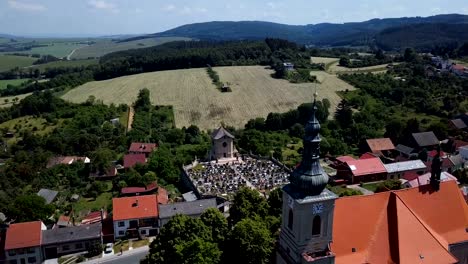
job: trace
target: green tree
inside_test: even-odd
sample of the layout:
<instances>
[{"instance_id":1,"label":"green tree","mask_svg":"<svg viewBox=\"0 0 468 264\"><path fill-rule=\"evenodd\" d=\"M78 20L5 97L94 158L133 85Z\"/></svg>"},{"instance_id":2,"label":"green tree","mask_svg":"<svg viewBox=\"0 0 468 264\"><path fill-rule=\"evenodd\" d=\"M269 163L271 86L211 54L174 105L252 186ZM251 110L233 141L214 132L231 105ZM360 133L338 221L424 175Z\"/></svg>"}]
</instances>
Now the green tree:
<instances>
[{"instance_id":1,"label":"green tree","mask_svg":"<svg viewBox=\"0 0 468 264\"><path fill-rule=\"evenodd\" d=\"M259 192L246 187L244 187L239 189L234 196L233 201L230 208L230 212L229 221L231 225L235 225L235 224L243 219L250 217L252 218L258 215L262 218L268 215L268 204L264 198L260 196Z\"/></svg>"},{"instance_id":2,"label":"green tree","mask_svg":"<svg viewBox=\"0 0 468 264\"><path fill-rule=\"evenodd\" d=\"M228 224L226 219L223 215L218 209L214 208L209 208L200 216L200 220L208 227L211 228L211 234L213 239L216 243L221 244L224 242L225 238L228 233Z\"/></svg>"},{"instance_id":3,"label":"green tree","mask_svg":"<svg viewBox=\"0 0 468 264\"><path fill-rule=\"evenodd\" d=\"M178 183L180 176L180 172L175 163L175 157L167 147L161 146L155 151L151 154L148 164L148 169L155 172L158 177L169 183L173 184Z\"/></svg>"},{"instance_id":4,"label":"green tree","mask_svg":"<svg viewBox=\"0 0 468 264\"><path fill-rule=\"evenodd\" d=\"M115 159L116 155L115 151L112 150L107 148L100 148L95 151L91 153L90 157L92 161L92 169L97 172L100 173L104 174L109 170L112 165L111 162Z\"/></svg>"},{"instance_id":5,"label":"green tree","mask_svg":"<svg viewBox=\"0 0 468 264\"><path fill-rule=\"evenodd\" d=\"M391 180L387 180L377 185L376 191L375 191L376 193L383 192L391 190L397 190L402 189L402 185L400 180L396 179L389 179Z\"/></svg>"},{"instance_id":6,"label":"green tree","mask_svg":"<svg viewBox=\"0 0 468 264\"><path fill-rule=\"evenodd\" d=\"M55 209L53 205L47 205L45 199L35 194L30 195L21 195L16 198L10 206L8 215L17 222L24 222L41 220L45 221L47 219L53 214Z\"/></svg>"},{"instance_id":7,"label":"green tree","mask_svg":"<svg viewBox=\"0 0 468 264\"><path fill-rule=\"evenodd\" d=\"M346 128L350 126L353 123L352 118L352 114L353 116L352 110L346 99L342 99L338 105L336 110L335 113L335 119L341 127Z\"/></svg>"},{"instance_id":8,"label":"green tree","mask_svg":"<svg viewBox=\"0 0 468 264\"><path fill-rule=\"evenodd\" d=\"M200 219L196 219L183 215L176 215L160 229L160 233L151 244L149 253L142 263L214 263L218 263L221 253L216 243L213 242L210 228L205 225Z\"/></svg>"},{"instance_id":9,"label":"green tree","mask_svg":"<svg viewBox=\"0 0 468 264\"><path fill-rule=\"evenodd\" d=\"M351 63L349 58L347 57L341 57L339 61L339 65L345 67L351 66L350 65Z\"/></svg>"},{"instance_id":10,"label":"green tree","mask_svg":"<svg viewBox=\"0 0 468 264\"><path fill-rule=\"evenodd\" d=\"M280 216L282 211L282 203L283 205L282 197L283 193L281 188L277 188L270 192L267 200L269 207L269 215L276 216Z\"/></svg>"},{"instance_id":11,"label":"green tree","mask_svg":"<svg viewBox=\"0 0 468 264\"><path fill-rule=\"evenodd\" d=\"M151 109L150 92L147 88L143 88L145 89L140 90L136 101L135 100L134 105L135 111L148 111Z\"/></svg>"},{"instance_id":12,"label":"green tree","mask_svg":"<svg viewBox=\"0 0 468 264\"><path fill-rule=\"evenodd\" d=\"M236 224L230 234L226 252L226 263L235 263L258 264L269 263L270 257L274 250L274 241L265 223L263 222L248 218L242 220Z\"/></svg>"}]
</instances>

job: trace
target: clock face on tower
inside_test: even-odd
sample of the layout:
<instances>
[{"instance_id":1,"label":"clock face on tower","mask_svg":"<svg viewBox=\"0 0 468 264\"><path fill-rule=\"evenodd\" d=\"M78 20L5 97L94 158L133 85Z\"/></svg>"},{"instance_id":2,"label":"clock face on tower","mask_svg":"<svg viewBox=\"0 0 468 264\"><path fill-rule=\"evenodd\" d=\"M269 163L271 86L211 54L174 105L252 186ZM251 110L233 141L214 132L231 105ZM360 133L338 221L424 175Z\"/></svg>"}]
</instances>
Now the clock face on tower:
<instances>
[{"instance_id":1,"label":"clock face on tower","mask_svg":"<svg viewBox=\"0 0 468 264\"><path fill-rule=\"evenodd\" d=\"M313 204L312 207L312 211L314 215L317 214L321 214L323 212L324 206L322 203L316 203L318 204Z\"/></svg>"}]
</instances>

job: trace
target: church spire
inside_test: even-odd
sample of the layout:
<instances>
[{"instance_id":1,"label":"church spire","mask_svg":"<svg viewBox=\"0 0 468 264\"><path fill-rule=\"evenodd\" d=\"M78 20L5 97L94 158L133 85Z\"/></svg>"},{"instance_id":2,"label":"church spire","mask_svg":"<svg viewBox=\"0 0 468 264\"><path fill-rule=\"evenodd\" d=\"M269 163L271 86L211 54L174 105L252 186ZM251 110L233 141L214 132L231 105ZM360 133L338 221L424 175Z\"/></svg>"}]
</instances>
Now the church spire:
<instances>
[{"instance_id":1,"label":"church spire","mask_svg":"<svg viewBox=\"0 0 468 264\"><path fill-rule=\"evenodd\" d=\"M294 170L290 176L290 181L295 188L306 195L319 195L327 185L329 177L324 171L320 164L319 157L320 159L320 143L321 139L319 134L321 126L316 116L317 106L316 107L317 93L315 91L312 113L310 120L307 123L305 127L305 135L303 139L303 149L302 160L299 166Z\"/></svg>"}]
</instances>

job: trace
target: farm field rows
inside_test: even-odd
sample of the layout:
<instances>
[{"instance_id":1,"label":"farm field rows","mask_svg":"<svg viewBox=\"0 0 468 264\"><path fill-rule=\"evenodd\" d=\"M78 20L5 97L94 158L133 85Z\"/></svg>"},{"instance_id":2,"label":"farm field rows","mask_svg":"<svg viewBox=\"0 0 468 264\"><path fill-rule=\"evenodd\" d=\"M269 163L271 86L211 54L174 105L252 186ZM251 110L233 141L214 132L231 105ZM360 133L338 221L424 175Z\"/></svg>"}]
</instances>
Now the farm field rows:
<instances>
[{"instance_id":1,"label":"farm field rows","mask_svg":"<svg viewBox=\"0 0 468 264\"><path fill-rule=\"evenodd\" d=\"M131 49L145 48L148 47L160 45L169 42L173 41L177 41L190 40L189 38L175 37L162 37L160 38L145 39L118 43L108 39L101 40L97 40L96 43L89 46L82 47L76 50L71 57L71 59L83 59L99 57L109 53Z\"/></svg>"},{"instance_id":2,"label":"farm field rows","mask_svg":"<svg viewBox=\"0 0 468 264\"><path fill-rule=\"evenodd\" d=\"M103 81L87 83L66 93L62 98L75 102L84 102L91 94L105 103L122 103L131 104L135 100L139 90L146 87L150 90L152 103L159 105L174 105L176 123L177 127L187 126L194 124L205 130L216 128L223 122L227 125L238 127L243 127L248 120L258 117L265 117L271 112L285 112L296 107L302 103L312 101L315 86L309 83L301 84L292 84L285 80L274 79L270 75L272 71L261 66L236 66L234 67L215 67L222 82L229 82L232 90L230 93L222 93L213 85L204 68L154 72L122 77ZM328 98L334 109L341 98L335 92L341 90L351 90L355 88L334 76L323 72L314 72L313 75L320 75L321 83L316 85L320 98Z\"/></svg>"}]
</instances>

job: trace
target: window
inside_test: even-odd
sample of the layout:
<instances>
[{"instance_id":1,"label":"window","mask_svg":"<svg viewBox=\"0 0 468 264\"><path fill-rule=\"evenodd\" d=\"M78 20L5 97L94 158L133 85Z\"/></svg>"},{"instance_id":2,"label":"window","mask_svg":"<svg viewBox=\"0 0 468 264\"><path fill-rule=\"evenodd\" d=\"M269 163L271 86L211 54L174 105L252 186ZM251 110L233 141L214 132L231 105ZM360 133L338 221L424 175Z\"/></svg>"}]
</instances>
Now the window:
<instances>
[{"instance_id":1,"label":"window","mask_svg":"<svg viewBox=\"0 0 468 264\"><path fill-rule=\"evenodd\" d=\"M76 249L82 249L83 248L83 244L81 243L77 243L75 246Z\"/></svg>"},{"instance_id":2,"label":"window","mask_svg":"<svg viewBox=\"0 0 468 264\"><path fill-rule=\"evenodd\" d=\"M122 236L126 233L124 231L120 231L117 233L121 236Z\"/></svg>"},{"instance_id":3,"label":"window","mask_svg":"<svg viewBox=\"0 0 468 264\"><path fill-rule=\"evenodd\" d=\"M28 259L28 263L36 263L36 257L29 257Z\"/></svg>"},{"instance_id":4,"label":"window","mask_svg":"<svg viewBox=\"0 0 468 264\"><path fill-rule=\"evenodd\" d=\"M14 250L9 250L8 255L11 256L15 256L16 255L16 251Z\"/></svg>"},{"instance_id":5,"label":"window","mask_svg":"<svg viewBox=\"0 0 468 264\"><path fill-rule=\"evenodd\" d=\"M70 246L68 245L64 245L63 247L62 245L62 250L65 251L66 251L70 250Z\"/></svg>"},{"instance_id":6,"label":"window","mask_svg":"<svg viewBox=\"0 0 468 264\"><path fill-rule=\"evenodd\" d=\"M119 222L118 223L119 228L120 227L124 227L125 226L125 222L121 221Z\"/></svg>"},{"instance_id":7,"label":"window","mask_svg":"<svg viewBox=\"0 0 468 264\"><path fill-rule=\"evenodd\" d=\"M26 264L26 259L22 258L21 260L20 258L20 263L22 264Z\"/></svg>"},{"instance_id":8,"label":"window","mask_svg":"<svg viewBox=\"0 0 468 264\"><path fill-rule=\"evenodd\" d=\"M292 209L289 210L288 223L288 227L291 231L293 228L293 213Z\"/></svg>"},{"instance_id":9,"label":"window","mask_svg":"<svg viewBox=\"0 0 468 264\"><path fill-rule=\"evenodd\" d=\"M25 254L25 250L23 249L17 249L17 254L19 255L21 255Z\"/></svg>"},{"instance_id":10,"label":"window","mask_svg":"<svg viewBox=\"0 0 468 264\"><path fill-rule=\"evenodd\" d=\"M35 253L35 249L33 248L28 248L27 251L27 253Z\"/></svg>"},{"instance_id":11,"label":"window","mask_svg":"<svg viewBox=\"0 0 468 264\"><path fill-rule=\"evenodd\" d=\"M313 220L312 229L312 236L316 236L320 235L321 231L321 219L319 215L316 215Z\"/></svg>"},{"instance_id":12,"label":"window","mask_svg":"<svg viewBox=\"0 0 468 264\"><path fill-rule=\"evenodd\" d=\"M223 142L222 145L223 147L227 147L227 143L225 142Z\"/></svg>"},{"instance_id":13,"label":"window","mask_svg":"<svg viewBox=\"0 0 468 264\"><path fill-rule=\"evenodd\" d=\"M139 232L143 235L146 235L146 230L141 230L141 232Z\"/></svg>"},{"instance_id":14,"label":"window","mask_svg":"<svg viewBox=\"0 0 468 264\"><path fill-rule=\"evenodd\" d=\"M17 260L15 258L14 260L10 260L9 263L12 264L17 264Z\"/></svg>"}]
</instances>

